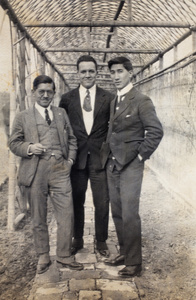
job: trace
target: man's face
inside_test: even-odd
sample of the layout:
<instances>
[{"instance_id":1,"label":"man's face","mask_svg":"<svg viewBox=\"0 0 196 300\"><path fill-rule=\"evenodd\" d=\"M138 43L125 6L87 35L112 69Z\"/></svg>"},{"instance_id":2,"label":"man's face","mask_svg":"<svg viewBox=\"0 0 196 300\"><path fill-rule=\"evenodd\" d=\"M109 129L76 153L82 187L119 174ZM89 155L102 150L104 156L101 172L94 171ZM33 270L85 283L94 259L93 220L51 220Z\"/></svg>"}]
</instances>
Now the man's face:
<instances>
[{"instance_id":1,"label":"man's face","mask_svg":"<svg viewBox=\"0 0 196 300\"><path fill-rule=\"evenodd\" d=\"M53 99L54 96L53 83L43 83L39 84L36 90L34 90L35 101L41 106L47 108Z\"/></svg>"},{"instance_id":2,"label":"man's face","mask_svg":"<svg viewBox=\"0 0 196 300\"><path fill-rule=\"evenodd\" d=\"M92 87L95 84L97 73L96 67L94 63L90 61L88 62L80 62L79 65L78 73L80 80L80 84L86 88L88 89Z\"/></svg>"},{"instance_id":3,"label":"man's face","mask_svg":"<svg viewBox=\"0 0 196 300\"><path fill-rule=\"evenodd\" d=\"M120 90L127 86L131 81L130 76L132 73L131 71L127 71L122 64L114 64L111 66L110 73L111 77L117 89Z\"/></svg>"}]
</instances>

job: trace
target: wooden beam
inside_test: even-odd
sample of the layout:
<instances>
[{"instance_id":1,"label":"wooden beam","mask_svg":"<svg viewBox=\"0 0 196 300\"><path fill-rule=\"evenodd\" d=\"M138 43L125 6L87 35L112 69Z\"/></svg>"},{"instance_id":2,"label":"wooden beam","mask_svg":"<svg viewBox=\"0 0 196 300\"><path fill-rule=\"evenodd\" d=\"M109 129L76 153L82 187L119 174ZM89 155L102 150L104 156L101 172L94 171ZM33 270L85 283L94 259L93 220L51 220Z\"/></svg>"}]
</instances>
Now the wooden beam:
<instances>
[{"instance_id":1,"label":"wooden beam","mask_svg":"<svg viewBox=\"0 0 196 300\"><path fill-rule=\"evenodd\" d=\"M178 22L158 21L118 21L113 20L109 21L101 21L103 22L97 21L54 21L50 22L42 21L35 21L24 24L24 27L159 27L180 28L191 28L191 24L186 22Z\"/></svg>"},{"instance_id":2,"label":"wooden beam","mask_svg":"<svg viewBox=\"0 0 196 300\"><path fill-rule=\"evenodd\" d=\"M155 49L112 49L106 48L102 49L94 48L53 48L49 49L46 49L43 51L48 52L85 52L102 53L124 53L141 54L155 54L160 53L160 51Z\"/></svg>"},{"instance_id":3,"label":"wooden beam","mask_svg":"<svg viewBox=\"0 0 196 300\"><path fill-rule=\"evenodd\" d=\"M75 64L73 63L58 63L52 62L56 65L63 66L75 66L76 68L76 62ZM99 66L103 66L107 67L109 65L106 63L101 63L97 62L98 66L99 68ZM142 65L131 65L135 68L141 68L144 66Z\"/></svg>"}]
</instances>

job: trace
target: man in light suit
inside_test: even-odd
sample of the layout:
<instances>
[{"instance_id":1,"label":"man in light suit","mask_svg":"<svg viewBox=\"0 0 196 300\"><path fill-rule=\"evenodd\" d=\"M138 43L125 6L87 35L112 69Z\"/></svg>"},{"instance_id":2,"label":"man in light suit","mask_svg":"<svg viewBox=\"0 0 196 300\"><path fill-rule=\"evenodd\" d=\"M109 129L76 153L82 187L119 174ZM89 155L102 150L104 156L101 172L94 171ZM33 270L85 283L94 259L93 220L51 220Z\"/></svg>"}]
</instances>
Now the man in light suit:
<instances>
[{"instance_id":1,"label":"man in light suit","mask_svg":"<svg viewBox=\"0 0 196 300\"><path fill-rule=\"evenodd\" d=\"M116 57L108 62L111 77L117 89L117 97L112 101L111 106L109 129L106 142L102 147L102 158L103 168L107 162L107 174L110 200L111 202L112 214L115 225L120 248L120 255L112 259L105 260L105 263L112 266L125 265L123 269L119 271L119 275L124 276L132 276L139 275L142 269L141 236L141 223L139 213L139 201L141 189L144 166L144 161L148 159L158 146L162 138L163 134L162 126L156 114L154 106L150 98L144 95L134 88L131 81L132 71L132 63L125 57Z\"/></svg>"},{"instance_id":2,"label":"man in light suit","mask_svg":"<svg viewBox=\"0 0 196 300\"><path fill-rule=\"evenodd\" d=\"M100 155L100 149L103 142L106 138L110 111L110 103L113 97L110 93L100 88L95 84L97 73L97 64L93 57L86 55L79 57L77 63L77 67L80 83L79 87L63 95L59 106L64 108L68 114L73 131L77 139L78 149L76 160L71 172L71 180L73 192L74 212L75 219L74 226L73 253L76 253L79 249L83 248L84 242L83 238L84 228L84 211L85 195L89 178L90 180L95 210L95 226L96 248L101 255L108 256L109 252L106 242L108 235L108 224L109 202L106 172L101 166Z\"/></svg>"},{"instance_id":3,"label":"man in light suit","mask_svg":"<svg viewBox=\"0 0 196 300\"><path fill-rule=\"evenodd\" d=\"M34 79L33 85L35 105L32 107L19 113L14 120L12 133L9 140L9 146L11 151L16 155L22 157L18 175L18 185L28 187L30 196L31 213L33 228L35 248L39 256L37 268L37 273L41 274L48 270L51 263L49 252L49 239L47 221L47 199L49 194L53 205L57 222L57 261L67 268L78 270L83 269L83 266L75 261L74 256L71 255L71 244L73 228L73 206L72 193L70 179L70 170L76 156L77 146L76 139L74 135L66 112L62 109L51 105L55 92L55 85L52 79L45 75L40 75Z\"/></svg>"}]
</instances>

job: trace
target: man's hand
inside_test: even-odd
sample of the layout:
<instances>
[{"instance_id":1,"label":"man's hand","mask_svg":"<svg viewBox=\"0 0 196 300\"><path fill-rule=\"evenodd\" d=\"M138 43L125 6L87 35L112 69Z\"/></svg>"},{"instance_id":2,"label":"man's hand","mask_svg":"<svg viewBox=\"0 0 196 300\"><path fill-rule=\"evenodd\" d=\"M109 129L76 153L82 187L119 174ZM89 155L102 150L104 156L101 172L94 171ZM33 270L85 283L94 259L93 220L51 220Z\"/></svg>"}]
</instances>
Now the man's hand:
<instances>
[{"instance_id":1,"label":"man's hand","mask_svg":"<svg viewBox=\"0 0 196 300\"><path fill-rule=\"evenodd\" d=\"M44 153L42 152L46 152L47 149L41 144L39 143L35 143L37 144L31 144L29 147L29 154L40 155Z\"/></svg>"}]
</instances>

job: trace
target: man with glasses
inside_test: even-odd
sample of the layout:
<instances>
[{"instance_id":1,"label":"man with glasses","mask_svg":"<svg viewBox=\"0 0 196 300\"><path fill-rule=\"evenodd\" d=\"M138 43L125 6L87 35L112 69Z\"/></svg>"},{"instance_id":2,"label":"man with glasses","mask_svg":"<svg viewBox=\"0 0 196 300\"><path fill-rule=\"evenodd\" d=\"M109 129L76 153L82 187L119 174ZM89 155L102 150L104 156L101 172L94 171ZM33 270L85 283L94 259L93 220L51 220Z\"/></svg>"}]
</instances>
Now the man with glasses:
<instances>
[{"instance_id":1,"label":"man with glasses","mask_svg":"<svg viewBox=\"0 0 196 300\"><path fill-rule=\"evenodd\" d=\"M83 248L84 242L83 238L84 228L84 210L85 196L89 178L90 180L93 198L93 202L95 207L95 226L96 250L103 256L109 256L109 251L106 242L108 235L108 224L109 202L107 183L106 176L106 171L101 167L100 150L101 146L107 135L109 117L110 113L110 103L113 97L109 92L104 90L96 85L97 69L97 63L94 58L88 55L82 55L77 62L77 68L80 84L78 87L63 95L59 106L64 108L68 114L73 131L77 139L78 149L76 160L71 172L71 180L73 191L74 213L75 218L74 227L73 252L74 253Z\"/></svg>"},{"instance_id":2,"label":"man with glasses","mask_svg":"<svg viewBox=\"0 0 196 300\"><path fill-rule=\"evenodd\" d=\"M55 85L52 79L44 74L36 77L33 83L33 94L35 102L34 106L19 113L14 120L12 133L9 142L10 150L16 155L22 158L18 174L18 184L29 188L32 221L35 247L39 257L37 268L37 273L41 274L48 270L51 263L49 252L49 238L47 222L47 199L49 194L54 207L55 215L57 222L57 261L65 267L76 270L80 270L84 267L75 261L74 256L71 255L71 244L73 228L73 211L72 192L70 180L70 173L71 167L76 158L77 144L76 139L74 135L66 112L62 109L51 105L55 92Z\"/></svg>"}]
</instances>

